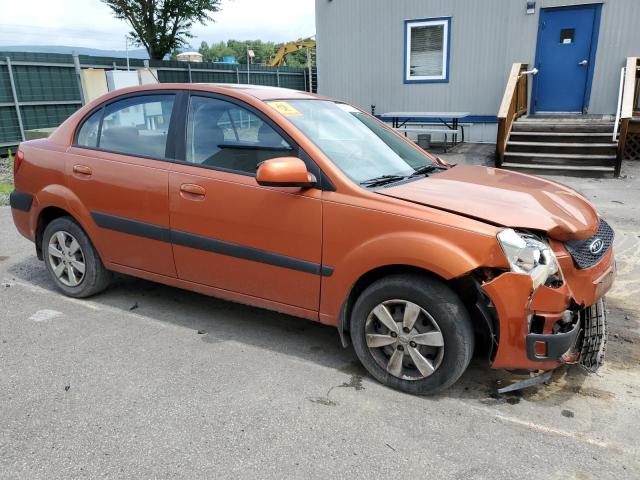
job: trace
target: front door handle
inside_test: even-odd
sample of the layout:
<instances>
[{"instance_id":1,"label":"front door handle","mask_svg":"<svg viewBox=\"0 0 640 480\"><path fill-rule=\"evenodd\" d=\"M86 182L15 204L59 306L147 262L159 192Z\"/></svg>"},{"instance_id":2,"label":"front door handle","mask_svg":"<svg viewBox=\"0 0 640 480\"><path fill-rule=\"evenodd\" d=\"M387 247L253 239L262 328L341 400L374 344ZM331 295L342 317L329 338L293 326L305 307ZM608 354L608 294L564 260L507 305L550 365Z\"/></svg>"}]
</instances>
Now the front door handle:
<instances>
[{"instance_id":1,"label":"front door handle","mask_svg":"<svg viewBox=\"0 0 640 480\"><path fill-rule=\"evenodd\" d=\"M582 61L577 64L581 66L586 66L588 64L588 60L585 59L583 60Z\"/></svg>"},{"instance_id":2,"label":"front door handle","mask_svg":"<svg viewBox=\"0 0 640 480\"><path fill-rule=\"evenodd\" d=\"M181 184L180 189L181 194L184 198L191 199L200 199L200 200L204 198L206 194L206 190L202 186L194 184Z\"/></svg>"},{"instance_id":3,"label":"front door handle","mask_svg":"<svg viewBox=\"0 0 640 480\"><path fill-rule=\"evenodd\" d=\"M92 175L92 170L90 167L83 165L74 165L73 168L73 173L85 176L89 176Z\"/></svg>"}]
</instances>

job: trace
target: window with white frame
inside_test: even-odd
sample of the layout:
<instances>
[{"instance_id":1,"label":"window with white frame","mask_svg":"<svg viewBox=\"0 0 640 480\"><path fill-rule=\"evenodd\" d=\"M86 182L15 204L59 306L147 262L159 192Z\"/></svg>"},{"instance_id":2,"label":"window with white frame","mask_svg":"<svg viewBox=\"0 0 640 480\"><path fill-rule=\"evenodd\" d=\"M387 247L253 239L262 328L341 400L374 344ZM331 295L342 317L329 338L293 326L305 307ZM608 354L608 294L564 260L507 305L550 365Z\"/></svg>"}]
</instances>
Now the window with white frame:
<instances>
[{"instance_id":1,"label":"window with white frame","mask_svg":"<svg viewBox=\"0 0 640 480\"><path fill-rule=\"evenodd\" d=\"M405 42L406 57L405 62L405 82L447 82L449 77L448 66L450 29L450 18L439 18L437 19L413 20L406 21Z\"/></svg>"}]
</instances>

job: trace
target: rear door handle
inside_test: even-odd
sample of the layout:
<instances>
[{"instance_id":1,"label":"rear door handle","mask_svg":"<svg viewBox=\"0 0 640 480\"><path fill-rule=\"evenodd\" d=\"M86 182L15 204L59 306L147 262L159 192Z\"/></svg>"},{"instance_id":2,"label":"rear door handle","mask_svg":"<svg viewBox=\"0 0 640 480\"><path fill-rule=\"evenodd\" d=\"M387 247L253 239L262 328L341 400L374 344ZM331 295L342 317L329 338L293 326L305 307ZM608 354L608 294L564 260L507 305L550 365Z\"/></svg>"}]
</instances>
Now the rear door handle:
<instances>
[{"instance_id":1,"label":"rear door handle","mask_svg":"<svg viewBox=\"0 0 640 480\"><path fill-rule=\"evenodd\" d=\"M90 167L83 165L74 165L73 168L73 173L85 176L89 176L92 175L92 170Z\"/></svg>"},{"instance_id":2,"label":"rear door handle","mask_svg":"<svg viewBox=\"0 0 640 480\"><path fill-rule=\"evenodd\" d=\"M204 198L206 194L206 190L202 186L194 184L181 184L180 189L181 194L184 198L191 199L198 199L200 200Z\"/></svg>"}]
</instances>

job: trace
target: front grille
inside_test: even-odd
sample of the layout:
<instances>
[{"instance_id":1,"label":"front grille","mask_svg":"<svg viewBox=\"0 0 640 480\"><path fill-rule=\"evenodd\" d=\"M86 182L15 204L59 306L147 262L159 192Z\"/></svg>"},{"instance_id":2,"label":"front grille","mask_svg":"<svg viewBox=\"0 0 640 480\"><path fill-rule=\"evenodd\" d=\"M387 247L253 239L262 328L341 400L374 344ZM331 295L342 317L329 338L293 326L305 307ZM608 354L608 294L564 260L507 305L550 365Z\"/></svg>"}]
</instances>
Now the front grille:
<instances>
[{"instance_id":1,"label":"front grille","mask_svg":"<svg viewBox=\"0 0 640 480\"><path fill-rule=\"evenodd\" d=\"M611 247L614 237L614 230L608 225L604 219L600 219L600 223L597 233L593 236L584 240L575 240L566 242L565 245L572 257L576 265L580 269L584 269L595 265L607 252ZM592 253L591 247L599 238L603 243L602 248L596 253Z\"/></svg>"}]
</instances>

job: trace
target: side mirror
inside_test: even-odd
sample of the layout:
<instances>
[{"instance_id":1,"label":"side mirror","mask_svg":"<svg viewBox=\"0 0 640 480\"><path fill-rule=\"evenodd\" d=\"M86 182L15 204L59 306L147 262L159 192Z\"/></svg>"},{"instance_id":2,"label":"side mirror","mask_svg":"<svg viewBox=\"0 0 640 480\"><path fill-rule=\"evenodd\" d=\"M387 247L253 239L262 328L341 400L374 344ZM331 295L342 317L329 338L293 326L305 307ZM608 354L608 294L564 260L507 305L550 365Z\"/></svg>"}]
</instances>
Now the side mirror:
<instances>
[{"instance_id":1,"label":"side mirror","mask_svg":"<svg viewBox=\"0 0 640 480\"><path fill-rule=\"evenodd\" d=\"M256 180L259 185L277 187L288 187L309 188L316 185L316 178L308 171L304 162L298 158L294 157L283 157L266 160L259 164L256 176Z\"/></svg>"}]
</instances>

